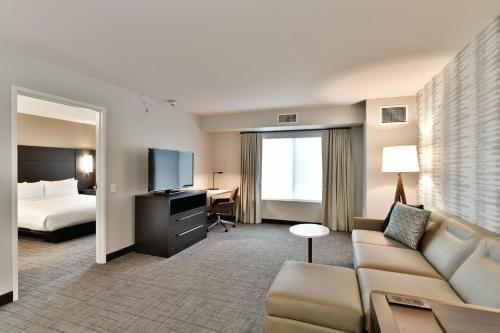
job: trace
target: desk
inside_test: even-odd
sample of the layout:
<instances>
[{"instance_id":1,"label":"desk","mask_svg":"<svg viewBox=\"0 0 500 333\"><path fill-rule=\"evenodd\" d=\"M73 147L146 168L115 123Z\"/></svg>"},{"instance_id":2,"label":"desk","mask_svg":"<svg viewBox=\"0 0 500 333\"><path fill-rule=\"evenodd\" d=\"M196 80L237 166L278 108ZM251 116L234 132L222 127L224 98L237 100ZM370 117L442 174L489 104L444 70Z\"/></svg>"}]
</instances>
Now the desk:
<instances>
[{"instance_id":1,"label":"desk","mask_svg":"<svg viewBox=\"0 0 500 333\"><path fill-rule=\"evenodd\" d=\"M223 189L220 189L216 190L207 190L207 197L211 197L218 196L224 194L230 193L232 192L231 190Z\"/></svg>"},{"instance_id":2,"label":"desk","mask_svg":"<svg viewBox=\"0 0 500 333\"><path fill-rule=\"evenodd\" d=\"M228 194L232 192L231 190L223 189L219 189L217 190L207 190L207 197L209 201L209 206L211 206L212 205L213 197L216 197L224 195L224 194Z\"/></svg>"}]
</instances>

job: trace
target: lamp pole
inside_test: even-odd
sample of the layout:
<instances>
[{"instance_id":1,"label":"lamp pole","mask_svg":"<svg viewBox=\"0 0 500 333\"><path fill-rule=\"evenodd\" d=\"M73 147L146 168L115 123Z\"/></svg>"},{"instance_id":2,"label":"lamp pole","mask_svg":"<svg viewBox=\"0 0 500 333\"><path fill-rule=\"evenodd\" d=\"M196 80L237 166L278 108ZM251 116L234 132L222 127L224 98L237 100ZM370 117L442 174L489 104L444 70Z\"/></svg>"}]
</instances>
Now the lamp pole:
<instances>
[{"instance_id":1,"label":"lamp pole","mask_svg":"<svg viewBox=\"0 0 500 333\"><path fill-rule=\"evenodd\" d=\"M403 184L402 177L401 173L398 173L398 179L395 196L394 202L400 202L404 204L406 204L407 203L404 189Z\"/></svg>"}]
</instances>

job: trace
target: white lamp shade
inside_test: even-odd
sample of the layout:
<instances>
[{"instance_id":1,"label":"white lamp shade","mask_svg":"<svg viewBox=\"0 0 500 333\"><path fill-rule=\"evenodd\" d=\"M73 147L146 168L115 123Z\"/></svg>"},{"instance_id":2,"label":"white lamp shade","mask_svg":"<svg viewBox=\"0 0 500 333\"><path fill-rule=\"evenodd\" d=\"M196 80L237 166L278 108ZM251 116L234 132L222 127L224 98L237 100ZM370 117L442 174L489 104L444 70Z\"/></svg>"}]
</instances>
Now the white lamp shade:
<instances>
[{"instance_id":1,"label":"white lamp shade","mask_svg":"<svg viewBox=\"0 0 500 333\"><path fill-rule=\"evenodd\" d=\"M93 171L93 156L91 155L83 155L83 157L81 159L81 170L86 173L94 172Z\"/></svg>"},{"instance_id":2,"label":"white lamp shade","mask_svg":"<svg viewBox=\"0 0 500 333\"><path fill-rule=\"evenodd\" d=\"M400 146L384 147L383 151L382 172L400 173L407 172L419 172L419 167L417 153L417 149L415 145L409 145L405 146Z\"/></svg>"}]
</instances>

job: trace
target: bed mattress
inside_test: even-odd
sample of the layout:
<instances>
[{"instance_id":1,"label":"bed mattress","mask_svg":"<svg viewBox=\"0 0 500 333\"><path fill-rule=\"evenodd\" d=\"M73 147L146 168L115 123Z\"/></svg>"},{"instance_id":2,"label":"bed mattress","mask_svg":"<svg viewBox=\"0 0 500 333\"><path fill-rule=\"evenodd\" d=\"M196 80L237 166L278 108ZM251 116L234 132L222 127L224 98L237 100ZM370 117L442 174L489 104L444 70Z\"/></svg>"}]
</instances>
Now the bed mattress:
<instances>
[{"instance_id":1,"label":"bed mattress","mask_svg":"<svg viewBox=\"0 0 500 333\"><path fill-rule=\"evenodd\" d=\"M70 196L32 200L19 200L18 205L18 227L39 231L54 231L63 228L84 223L91 222L96 220L96 197L92 195L73 195Z\"/></svg>"}]
</instances>

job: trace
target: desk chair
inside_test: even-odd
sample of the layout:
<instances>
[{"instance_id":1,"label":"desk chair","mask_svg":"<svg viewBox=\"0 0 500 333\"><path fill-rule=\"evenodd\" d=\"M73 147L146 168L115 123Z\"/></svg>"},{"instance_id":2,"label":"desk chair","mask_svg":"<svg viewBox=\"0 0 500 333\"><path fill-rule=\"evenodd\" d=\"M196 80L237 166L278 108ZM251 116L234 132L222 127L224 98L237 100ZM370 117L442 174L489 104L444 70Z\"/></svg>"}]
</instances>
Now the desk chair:
<instances>
[{"instance_id":1,"label":"desk chair","mask_svg":"<svg viewBox=\"0 0 500 333\"><path fill-rule=\"evenodd\" d=\"M236 205L236 201L239 188L235 186L232 191L230 197L225 199L215 199L212 204L209 208L210 215L215 215L217 220L208 227L208 231L215 226L219 225L224 227L226 233L228 230L227 225L231 225L235 228L235 223L227 221L221 219L221 214L231 214L231 216L234 216Z\"/></svg>"}]
</instances>

